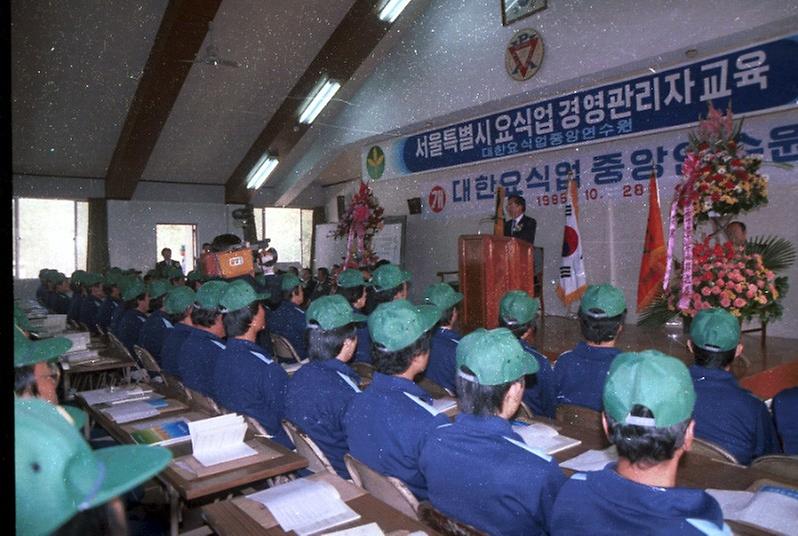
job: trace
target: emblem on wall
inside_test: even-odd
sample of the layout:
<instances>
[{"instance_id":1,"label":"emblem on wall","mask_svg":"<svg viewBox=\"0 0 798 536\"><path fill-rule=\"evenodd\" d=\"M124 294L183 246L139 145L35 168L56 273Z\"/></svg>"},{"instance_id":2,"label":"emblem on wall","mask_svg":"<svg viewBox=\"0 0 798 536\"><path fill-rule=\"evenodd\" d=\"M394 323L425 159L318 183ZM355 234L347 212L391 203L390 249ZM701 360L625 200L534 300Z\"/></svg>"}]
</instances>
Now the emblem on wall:
<instances>
[{"instance_id":1,"label":"emblem on wall","mask_svg":"<svg viewBox=\"0 0 798 536\"><path fill-rule=\"evenodd\" d=\"M367 171L372 180L378 180L384 172L385 168L385 156L381 147L375 145L369 150L366 162Z\"/></svg>"},{"instance_id":2,"label":"emblem on wall","mask_svg":"<svg viewBox=\"0 0 798 536\"><path fill-rule=\"evenodd\" d=\"M538 32L530 28L526 28L518 31L514 34L507 47L505 53L505 65L508 73L514 80L523 81L530 79L539 69L543 60L544 50L544 46L542 38Z\"/></svg>"}]
</instances>

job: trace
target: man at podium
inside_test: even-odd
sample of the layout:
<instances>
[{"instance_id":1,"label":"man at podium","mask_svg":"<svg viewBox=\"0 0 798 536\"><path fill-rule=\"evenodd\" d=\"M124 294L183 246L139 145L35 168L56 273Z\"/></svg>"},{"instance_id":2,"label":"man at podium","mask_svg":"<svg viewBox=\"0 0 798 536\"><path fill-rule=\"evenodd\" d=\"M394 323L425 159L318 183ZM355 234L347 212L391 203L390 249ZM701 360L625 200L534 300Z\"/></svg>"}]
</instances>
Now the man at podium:
<instances>
[{"instance_id":1,"label":"man at podium","mask_svg":"<svg viewBox=\"0 0 798 536\"><path fill-rule=\"evenodd\" d=\"M534 245L535 234L536 230L536 220L525 215L525 210L526 206L525 199L519 195L515 194L508 196L507 207L507 212L510 218L504 222L504 235L506 236L520 239Z\"/></svg>"}]
</instances>

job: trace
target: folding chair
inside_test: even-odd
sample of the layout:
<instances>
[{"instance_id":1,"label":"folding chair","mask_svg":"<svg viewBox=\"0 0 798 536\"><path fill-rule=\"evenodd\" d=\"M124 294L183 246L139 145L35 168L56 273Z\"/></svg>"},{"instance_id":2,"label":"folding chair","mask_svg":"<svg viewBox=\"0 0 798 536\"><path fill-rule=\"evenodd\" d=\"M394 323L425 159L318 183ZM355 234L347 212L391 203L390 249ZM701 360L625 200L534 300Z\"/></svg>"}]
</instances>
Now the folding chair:
<instances>
[{"instance_id":1,"label":"folding chair","mask_svg":"<svg viewBox=\"0 0 798 536\"><path fill-rule=\"evenodd\" d=\"M217 403L211 398L195 390L185 386L183 386L190 398L189 404L199 410L210 414L214 416L222 415L223 413Z\"/></svg>"},{"instance_id":2,"label":"folding chair","mask_svg":"<svg viewBox=\"0 0 798 536\"><path fill-rule=\"evenodd\" d=\"M428 393L432 398L436 398L451 397L455 395L452 393L447 389L437 384L431 380L425 377L424 377L416 383Z\"/></svg>"},{"instance_id":3,"label":"folding chair","mask_svg":"<svg viewBox=\"0 0 798 536\"><path fill-rule=\"evenodd\" d=\"M291 439L295 446L297 453L306 458L309 462L308 469L314 473L326 471L335 474L337 474L326 456L314 441L305 433L300 430L292 423L283 419L282 424L284 429Z\"/></svg>"},{"instance_id":4,"label":"folding chair","mask_svg":"<svg viewBox=\"0 0 798 536\"><path fill-rule=\"evenodd\" d=\"M556 407L555 419L561 422L599 431L603 430L601 413L591 408L572 404L563 404Z\"/></svg>"},{"instance_id":5,"label":"folding chair","mask_svg":"<svg viewBox=\"0 0 798 536\"><path fill-rule=\"evenodd\" d=\"M458 521L447 516L438 510L427 501L419 502L418 515L421 521L429 527L446 536L488 536L487 534L478 530L472 526Z\"/></svg>"},{"instance_id":6,"label":"folding chair","mask_svg":"<svg viewBox=\"0 0 798 536\"><path fill-rule=\"evenodd\" d=\"M695 437L693 441L691 452L693 452L718 460L730 462L735 464L739 464L735 456L722 447L707 440Z\"/></svg>"},{"instance_id":7,"label":"folding chair","mask_svg":"<svg viewBox=\"0 0 798 536\"><path fill-rule=\"evenodd\" d=\"M522 401L516 413L513 418L520 421L527 422L534 422L534 416L532 412L526 403Z\"/></svg>"},{"instance_id":8,"label":"folding chair","mask_svg":"<svg viewBox=\"0 0 798 536\"><path fill-rule=\"evenodd\" d=\"M798 481L798 455L765 455L753 460L750 467L753 469L757 469L770 474L776 479L780 478L787 478L793 481Z\"/></svg>"},{"instance_id":9,"label":"folding chair","mask_svg":"<svg viewBox=\"0 0 798 536\"><path fill-rule=\"evenodd\" d=\"M192 400L191 395L180 379L168 373L162 372L162 376L164 380L163 389L170 393L171 396L188 404L190 404Z\"/></svg>"},{"instance_id":10,"label":"folding chair","mask_svg":"<svg viewBox=\"0 0 798 536\"><path fill-rule=\"evenodd\" d=\"M380 500L395 508L411 518L418 519L418 500L402 481L394 477L382 475L347 453L344 457L345 464L354 483L367 491Z\"/></svg>"},{"instance_id":11,"label":"folding chair","mask_svg":"<svg viewBox=\"0 0 798 536\"><path fill-rule=\"evenodd\" d=\"M294 361L298 363L302 363L302 360L289 341L284 337L274 333L270 333L275 356L280 360Z\"/></svg>"},{"instance_id":12,"label":"folding chair","mask_svg":"<svg viewBox=\"0 0 798 536\"><path fill-rule=\"evenodd\" d=\"M374 371L374 367L370 363L362 362L354 362L350 361L348 364L358 375L361 379L361 383L365 383L366 384L370 383L373 376Z\"/></svg>"}]
</instances>

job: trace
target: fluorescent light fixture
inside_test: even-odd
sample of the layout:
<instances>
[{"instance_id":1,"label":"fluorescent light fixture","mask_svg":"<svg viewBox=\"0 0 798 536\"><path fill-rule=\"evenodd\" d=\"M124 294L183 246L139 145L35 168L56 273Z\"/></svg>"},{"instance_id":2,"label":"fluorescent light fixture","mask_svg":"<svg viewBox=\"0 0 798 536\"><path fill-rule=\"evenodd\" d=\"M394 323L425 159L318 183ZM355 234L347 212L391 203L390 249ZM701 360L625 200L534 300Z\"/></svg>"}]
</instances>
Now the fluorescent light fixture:
<instances>
[{"instance_id":1,"label":"fluorescent light fixture","mask_svg":"<svg viewBox=\"0 0 798 536\"><path fill-rule=\"evenodd\" d=\"M266 153L261 158L248 175L246 187L249 189L259 189L265 181L278 165L279 160Z\"/></svg>"},{"instance_id":2,"label":"fluorescent light fixture","mask_svg":"<svg viewBox=\"0 0 798 536\"><path fill-rule=\"evenodd\" d=\"M388 0L381 9L378 15L380 19L389 23L393 23L405 8L409 4L410 0Z\"/></svg>"},{"instance_id":3,"label":"fluorescent light fixture","mask_svg":"<svg viewBox=\"0 0 798 536\"><path fill-rule=\"evenodd\" d=\"M325 77L318 83L308 98L299 118L300 123L311 124L333 97L340 88L341 84L335 80L330 80Z\"/></svg>"}]
</instances>

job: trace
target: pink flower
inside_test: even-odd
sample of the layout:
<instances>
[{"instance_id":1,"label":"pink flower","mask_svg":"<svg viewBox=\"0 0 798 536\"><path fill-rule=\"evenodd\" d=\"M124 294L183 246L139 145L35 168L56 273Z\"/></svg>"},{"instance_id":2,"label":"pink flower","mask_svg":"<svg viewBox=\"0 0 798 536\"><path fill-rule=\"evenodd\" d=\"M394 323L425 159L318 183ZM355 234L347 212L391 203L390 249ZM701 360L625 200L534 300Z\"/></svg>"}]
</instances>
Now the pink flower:
<instances>
[{"instance_id":1,"label":"pink flower","mask_svg":"<svg viewBox=\"0 0 798 536\"><path fill-rule=\"evenodd\" d=\"M715 288L721 289L722 288L725 286L725 281L722 279L717 279L715 283Z\"/></svg>"},{"instance_id":2,"label":"pink flower","mask_svg":"<svg viewBox=\"0 0 798 536\"><path fill-rule=\"evenodd\" d=\"M748 299L752 299L756 295L756 291L755 290L751 290L749 289L746 294L746 296Z\"/></svg>"},{"instance_id":3,"label":"pink flower","mask_svg":"<svg viewBox=\"0 0 798 536\"><path fill-rule=\"evenodd\" d=\"M720 302L722 308L729 308L731 304L731 302L727 297L723 297Z\"/></svg>"},{"instance_id":4,"label":"pink flower","mask_svg":"<svg viewBox=\"0 0 798 536\"><path fill-rule=\"evenodd\" d=\"M759 289L763 289L765 286L765 282L762 280L758 280L756 283L756 284Z\"/></svg>"},{"instance_id":5,"label":"pink flower","mask_svg":"<svg viewBox=\"0 0 798 536\"><path fill-rule=\"evenodd\" d=\"M711 289L712 296L713 295L718 295L721 293L721 289L720 286L716 286Z\"/></svg>"},{"instance_id":6,"label":"pink flower","mask_svg":"<svg viewBox=\"0 0 798 536\"><path fill-rule=\"evenodd\" d=\"M746 304L745 300L744 300L741 298L737 298L736 300L735 298L734 305L735 307L740 308L744 307Z\"/></svg>"},{"instance_id":7,"label":"pink flower","mask_svg":"<svg viewBox=\"0 0 798 536\"><path fill-rule=\"evenodd\" d=\"M712 292L713 289L712 289L708 287L705 287L701 289L701 294L704 296L709 296Z\"/></svg>"}]
</instances>

